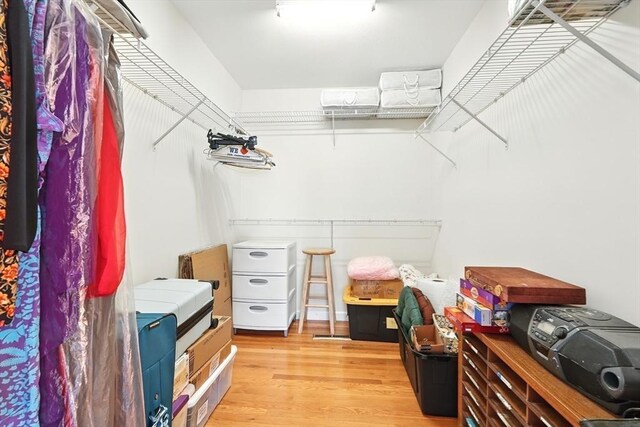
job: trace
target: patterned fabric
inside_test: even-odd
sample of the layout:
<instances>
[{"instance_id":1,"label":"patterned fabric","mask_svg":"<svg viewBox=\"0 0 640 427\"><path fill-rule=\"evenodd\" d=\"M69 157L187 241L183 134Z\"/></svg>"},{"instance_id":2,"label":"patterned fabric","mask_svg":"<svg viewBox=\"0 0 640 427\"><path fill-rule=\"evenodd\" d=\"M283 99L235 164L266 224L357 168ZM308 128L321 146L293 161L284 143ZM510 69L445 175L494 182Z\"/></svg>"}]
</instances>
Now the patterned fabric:
<instances>
[{"instance_id":1,"label":"patterned fabric","mask_svg":"<svg viewBox=\"0 0 640 427\"><path fill-rule=\"evenodd\" d=\"M18 255L20 265L18 278L19 290L17 297L14 322L10 326L0 330L0 348L7 349L8 353L0 353L0 371L4 372L0 380L0 425L8 427L19 426L39 426L38 415L40 396L38 385L40 374L39 358L40 288L39 274L40 264L40 228L38 227L36 238L29 252ZM24 0L32 27L32 44L36 89L36 100L38 119L39 189L42 185L44 180L44 171L50 152L53 132L62 132L62 123L50 112L44 80L44 34L47 0ZM41 219L39 211L39 225Z\"/></svg>"},{"instance_id":2,"label":"patterned fabric","mask_svg":"<svg viewBox=\"0 0 640 427\"><path fill-rule=\"evenodd\" d=\"M18 266L17 252L12 250L5 250L1 245L4 235L4 222L6 214L7 181L9 174L11 126L11 78L9 62L9 52L7 38L6 20L8 8L8 0L1 0L0 9L0 327L8 325L12 322L15 314L15 306L17 290Z\"/></svg>"}]
</instances>

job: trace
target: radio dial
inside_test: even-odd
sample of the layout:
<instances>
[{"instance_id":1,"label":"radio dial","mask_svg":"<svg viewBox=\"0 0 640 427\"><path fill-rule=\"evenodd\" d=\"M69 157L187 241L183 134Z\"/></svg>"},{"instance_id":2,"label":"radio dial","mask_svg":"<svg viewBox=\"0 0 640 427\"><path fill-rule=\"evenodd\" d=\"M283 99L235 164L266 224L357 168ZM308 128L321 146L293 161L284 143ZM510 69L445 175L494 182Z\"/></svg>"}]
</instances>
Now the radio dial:
<instances>
[{"instance_id":1,"label":"radio dial","mask_svg":"<svg viewBox=\"0 0 640 427\"><path fill-rule=\"evenodd\" d=\"M559 339L563 339L567 336L568 332L568 330L564 327L557 327L554 332L554 336L558 338Z\"/></svg>"}]
</instances>

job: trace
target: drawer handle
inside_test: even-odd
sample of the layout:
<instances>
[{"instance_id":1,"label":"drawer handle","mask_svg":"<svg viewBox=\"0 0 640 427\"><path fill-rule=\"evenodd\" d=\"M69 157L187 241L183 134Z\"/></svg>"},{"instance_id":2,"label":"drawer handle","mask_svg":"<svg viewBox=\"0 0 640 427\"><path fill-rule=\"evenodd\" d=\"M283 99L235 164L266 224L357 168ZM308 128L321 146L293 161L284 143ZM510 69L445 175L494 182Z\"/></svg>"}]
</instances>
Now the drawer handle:
<instances>
[{"instance_id":1,"label":"drawer handle","mask_svg":"<svg viewBox=\"0 0 640 427\"><path fill-rule=\"evenodd\" d=\"M248 281L252 284L257 285L266 285L268 284L268 280L264 279L251 279Z\"/></svg>"},{"instance_id":2,"label":"drawer handle","mask_svg":"<svg viewBox=\"0 0 640 427\"><path fill-rule=\"evenodd\" d=\"M268 253L263 251L253 251L249 253L249 256L256 258L264 258L268 256Z\"/></svg>"},{"instance_id":3,"label":"drawer handle","mask_svg":"<svg viewBox=\"0 0 640 427\"><path fill-rule=\"evenodd\" d=\"M267 311L268 309L268 307L262 306L250 306L249 309L249 311L263 313Z\"/></svg>"}]
</instances>

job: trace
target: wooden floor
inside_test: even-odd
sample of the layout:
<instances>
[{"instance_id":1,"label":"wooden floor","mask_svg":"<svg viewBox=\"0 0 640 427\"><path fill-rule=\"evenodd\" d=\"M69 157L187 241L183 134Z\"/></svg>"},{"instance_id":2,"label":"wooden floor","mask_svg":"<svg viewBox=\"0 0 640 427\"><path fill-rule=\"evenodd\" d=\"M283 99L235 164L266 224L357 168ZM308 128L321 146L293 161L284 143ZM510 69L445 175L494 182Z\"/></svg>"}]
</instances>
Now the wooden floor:
<instances>
[{"instance_id":1,"label":"wooden floor","mask_svg":"<svg viewBox=\"0 0 640 427\"><path fill-rule=\"evenodd\" d=\"M232 386L205 426L239 426L244 425L273 426L401 426L452 427L456 425L454 418L423 417L400 359L398 344L360 341L313 340L313 334L328 334L327 322L308 322L302 335L297 334L297 322L292 325L286 339L282 333L239 331L233 338L238 351L233 368ZM348 335L347 322L338 322L335 334Z\"/></svg>"}]
</instances>

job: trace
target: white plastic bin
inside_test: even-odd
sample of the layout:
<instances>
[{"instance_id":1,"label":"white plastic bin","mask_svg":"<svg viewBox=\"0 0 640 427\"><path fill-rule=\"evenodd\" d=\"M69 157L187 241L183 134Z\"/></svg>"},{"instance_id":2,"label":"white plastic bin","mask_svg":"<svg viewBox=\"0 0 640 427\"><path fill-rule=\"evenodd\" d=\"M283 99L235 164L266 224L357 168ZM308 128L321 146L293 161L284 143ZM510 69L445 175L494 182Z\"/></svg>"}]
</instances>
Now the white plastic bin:
<instances>
[{"instance_id":1,"label":"white plastic bin","mask_svg":"<svg viewBox=\"0 0 640 427\"><path fill-rule=\"evenodd\" d=\"M236 346L232 345L231 352L212 374L210 378L203 384L189 400L187 407L187 427L200 427L204 426L211 415L226 393L231 385L233 364L237 350Z\"/></svg>"}]
</instances>

